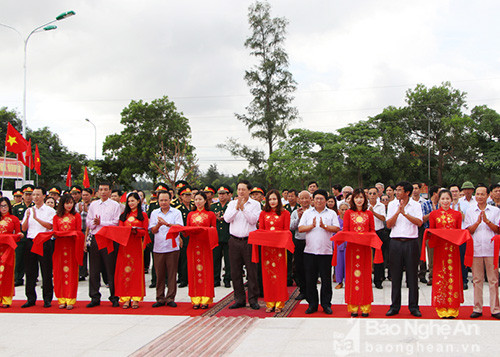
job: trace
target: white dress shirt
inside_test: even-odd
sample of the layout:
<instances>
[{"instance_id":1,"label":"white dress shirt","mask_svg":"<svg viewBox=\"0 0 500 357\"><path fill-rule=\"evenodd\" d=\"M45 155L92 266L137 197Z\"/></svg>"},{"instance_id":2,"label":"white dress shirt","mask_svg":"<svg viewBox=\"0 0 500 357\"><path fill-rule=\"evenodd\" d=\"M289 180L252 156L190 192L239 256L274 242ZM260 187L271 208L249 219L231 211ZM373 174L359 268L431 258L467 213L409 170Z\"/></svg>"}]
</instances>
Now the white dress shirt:
<instances>
[{"instance_id":1,"label":"white dress shirt","mask_svg":"<svg viewBox=\"0 0 500 357\"><path fill-rule=\"evenodd\" d=\"M38 233L46 232L50 230L42 226L38 221L34 219L34 212L36 212L36 215L39 220L52 224L56 211L52 208L44 204L39 208L33 206L27 209L24 214L23 223L26 221L26 212L30 211L30 215L28 221L28 225L27 238L32 239L36 237Z\"/></svg>"},{"instance_id":2,"label":"white dress shirt","mask_svg":"<svg viewBox=\"0 0 500 357\"><path fill-rule=\"evenodd\" d=\"M399 214L396 221L394 226L391 229L390 238L418 238L418 226L414 224L401 214ZM413 217L423 220L423 215L421 205L416 201L410 198L407 204L404 209L405 213ZM388 204L387 219L391 219L395 215L399 208L400 204L399 200L395 199Z\"/></svg>"},{"instance_id":3,"label":"white dress shirt","mask_svg":"<svg viewBox=\"0 0 500 357\"><path fill-rule=\"evenodd\" d=\"M92 202L88 210L88 213L86 218L87 226L90 230L90 234L95 235L102 227L107 226L117 226L119 222L119 217L122 212L120 204L113 200L109 199L105 201L99 200ZM95 225L93 221L98 215L100 218L100 225Z\"/></svg>"},{"instance_id":4,"label":"white dress shirt","mask_svg":"<svg viewBox=\"0 0 500 357\"><path fill-rule=\"evenodd\" d=\"M174 251L179 250L180 240L179 235L175 238L176 240L177 247L174 248L172 245L172 240L167 240L166 237L170 227L165 225L161 225L158 231L154 236L154 240L153 253L168 253ZM153 228L158 222L158 217L160 217L168 223L175 225L179 225L184 226L182 217L182 213L177 208L170 207L167 213L162 212L160 208L156 209L152 211L149 223L149 229Z\"/></svg>"},{"instance_id":5,"label":"white dress shirt","mask_svg":"<svg viewBox=\"0 0 500 357\"><path fill-rule=\"evenodd\" d=\"M304 253L319 255L329 255L333 254L333 248L332 241L329 240L334 234L324 229L319 226L321 217L324 224L330 226L335 226L340 228L340 226L337 214L332 210L325 208L322 212L318 212L315 208L311 208L304 212L299 222L299 226L305 226L313 224L313 219L316 218L316 226L310 231L306 233L306 245L304 251Z\"/></svg>"},{"instance_id":6,"label":"white dress shirt","mask_svg":"<svg viewBox=\"0 0 500 357\"><path fill-rule=\"evenodd\" d=\"M261 206L259 202L249 198L248 200L244 205L244 210L237 210L236 207L239 200L236 199L228 203L228 206L223 216L225 221L230 224L229 229L231 235L240 238L248 237L249 233L257 229L256 224L258 221L261 210Z\"/></svg>"},{"instance_id":7,"label":"white dress shirt","mask_svg":"<svg viewBox=\"0 0 500 357\"><path fill-rule=\"evenodd\" d=\"M495 234L485 222L481 221L475 231L472 235L474 243L474 257L493 257L494 249L494 243L490 240ZM475 224L481 212L476 202L468 207L464 223L465 228ZM486 205L485 212L487 219L496 225L500 225L500 209L490 205Z\"/></svg>"},{"instance_id":8,"label":"white dress shirt","mask_svg":"<svg viewBox=\"0 0 500 357\"><path fill-rule=\"evenodd\" d=\"M291 215L290 224L290 230L295 232L295 239L300 240L305 240L306 238L306 233L304 232L299 232L298 229L300 219L298 215L298 211L294 210ZM308 209L304 211L304 212L312 208L310 206Z\"/></svg>"},{"instance_id":9,"label":"white dress shirt","mask_svg":"<svg viewBox=\"0 0 500 357\"><path fill-rule=\"evenodd\" d=\"M386 217L385 206L385 205L378 201L373 208L373 210L374 212L383 216ZM375 230L377 231L384 228L384 221L383 221L379 219L374 215L374 220Z\"/></svg>"}]
</instances>

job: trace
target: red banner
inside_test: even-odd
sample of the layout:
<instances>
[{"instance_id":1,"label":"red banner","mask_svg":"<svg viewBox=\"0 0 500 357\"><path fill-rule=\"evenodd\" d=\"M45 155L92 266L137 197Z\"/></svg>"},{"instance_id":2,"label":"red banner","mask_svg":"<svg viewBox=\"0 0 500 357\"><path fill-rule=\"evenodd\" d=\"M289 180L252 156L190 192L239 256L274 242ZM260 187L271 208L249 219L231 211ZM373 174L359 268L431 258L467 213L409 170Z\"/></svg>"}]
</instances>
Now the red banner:
<instances>
[{"instance_id":1,"label":"red banner","mask_svg":"<svg viewBox=\"0 0 500 357\"><path fill-rule=\"evenodd\" d=\"M4 177L5 178L22 178L22 170L23 164L19 161L15 159L10 158L6 158L4 162L4 158L0 158L0 175Z\"/></svg>"}]
</instances>

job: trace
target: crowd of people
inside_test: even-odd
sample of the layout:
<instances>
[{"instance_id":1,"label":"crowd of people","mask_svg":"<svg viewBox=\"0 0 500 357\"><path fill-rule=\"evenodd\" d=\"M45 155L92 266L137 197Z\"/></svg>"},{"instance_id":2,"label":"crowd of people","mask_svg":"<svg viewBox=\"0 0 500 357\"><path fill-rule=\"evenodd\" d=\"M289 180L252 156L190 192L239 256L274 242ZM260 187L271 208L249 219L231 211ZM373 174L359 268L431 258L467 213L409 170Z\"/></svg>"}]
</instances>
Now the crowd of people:
<instances>
[{"instance_id":1,"label":"crowd of people","mask_svg":"<svg viewBox=\"0 0 500 357\"><path fill-rule=\"evenodd\" d=\"M188 287L193 309L207 309L213 302L215 287L223 285L234 290L234 301L230 309L244 308L259 309L258 297L264 297L267 312L281 312L290 296L288 287L295 284L299 290L294 299L308 301L307 315L317 312L320 305L324 313L332 315L333 280L337 289L344 289L347 312L353 317L370 315L374 289L383 289L383 280L391 281L391 304L386 316L396 315L400 312L403 275L409 291L408 307L411 314L420 318L418 283L432 285L432 305L440 318L454 318L458 316L464 290L468 289L470 269L474 288L474 304L472 318L482 316L485 272L489 286L490 310L493 317L500 319L498 256L493 241L500 233L500 184L487 185L467 182L446 187L430 186L426 200L422 194L423 184L404 182L386 186L380 182L367 188L334 185L329 191L320 189L316 182L310 182L305 190L266 190L242 179L237 185L235 196L232 188L222 184L218 189L209 185L200 190L193 188L185 181L179 181L171 188L163 183L156 184L148 204L144 192L139 190L124 194L103 181L96 191L74 185L64 193L57 185L48 189L28 184L13 192L13 202L5 197L0 198L0 303L3 308L11 306L15 286L25 285L26 302L21 307L28 308L36 304L36 283L41 274L44 307L51 307L54 293L61 309L73 309L76 301L79 281L89 279L89 309L101 305L101 285L109 288L109 299L113 307L138 309L146 293L145 275L151 270L150 288L156 288L155 308L163 306L174 307L177 289Z\"/></svg>"}]
</instances>

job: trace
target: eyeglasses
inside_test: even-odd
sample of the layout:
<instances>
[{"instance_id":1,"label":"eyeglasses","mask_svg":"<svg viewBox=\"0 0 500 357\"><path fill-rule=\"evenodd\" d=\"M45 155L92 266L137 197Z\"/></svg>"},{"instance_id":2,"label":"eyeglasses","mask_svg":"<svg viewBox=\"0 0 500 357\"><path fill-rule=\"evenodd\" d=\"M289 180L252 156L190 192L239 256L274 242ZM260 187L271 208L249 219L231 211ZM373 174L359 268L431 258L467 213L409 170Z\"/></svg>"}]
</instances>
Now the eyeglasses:
<instances>
[{"instance_id":1,"label":"eyeglasses","mask_svg":"<svg viewBox=\"0 0 500 357\"><path fill-rule=\"evenodd\" d=\"M8 205L4 204L2 204L1 203L0 208L8 208Z\"/></svg>"}]
</instances>

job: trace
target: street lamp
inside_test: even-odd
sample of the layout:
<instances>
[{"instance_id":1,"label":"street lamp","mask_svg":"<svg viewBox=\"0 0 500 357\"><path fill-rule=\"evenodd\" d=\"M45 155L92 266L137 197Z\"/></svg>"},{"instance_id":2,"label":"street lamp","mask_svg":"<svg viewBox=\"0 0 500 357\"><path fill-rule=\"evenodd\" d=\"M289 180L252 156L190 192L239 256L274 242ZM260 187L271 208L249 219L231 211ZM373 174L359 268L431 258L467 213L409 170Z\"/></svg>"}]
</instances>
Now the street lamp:
<instances>
[{"instance_id":1,"label":"street lamp","mask_svg":"<svg viewBox=\"0 0 500 357\"><path fill-rule=\"evenodd\" d=\"M94 160L96 164L97 158L96 160L97 152L97 132L96 125L91 121L87 118L84 120L91 124L94 128L95 136L95 153ZM96 186L96 176L94 173L94 189Z\"/></svg>"},{"instance_id":2,"label":"street lamp","mask_svg":"<svg viewBox=\"0 0 500 357\"><path fill-rule=\"evenodd\" d=\"M428 123L428 181L430 186L431 174L431 158L430 160L431 152L431 148L430 129L430 116L431 110L428 106L426 110L427 111Z\"/></svg>"},{"instance_id":3,"label":"street lamp","mask_svg":"<svg viewBox=\"0 0 500 357\"><path fill-rule=\"evenodd\" d=\"M27 72L27 48L28 42L31 36L35 33L45 31L49 31L57 29L57 26L51 24L77 14L73 11L67 11L57 16L56 19L37 27L31 31L28 35L24 40L24 62L23 66L24 76L23 101L23 109L22 132L23 136L26 137L26 130L27 126L26 115L26 96L27 88L26 84ZM11 26L0 23L1 26L14 30L17 33L23 38L22 34L18 30ZM23 185L25 178L25 168L23 165Z\"/></svg>"}]
</instances>

